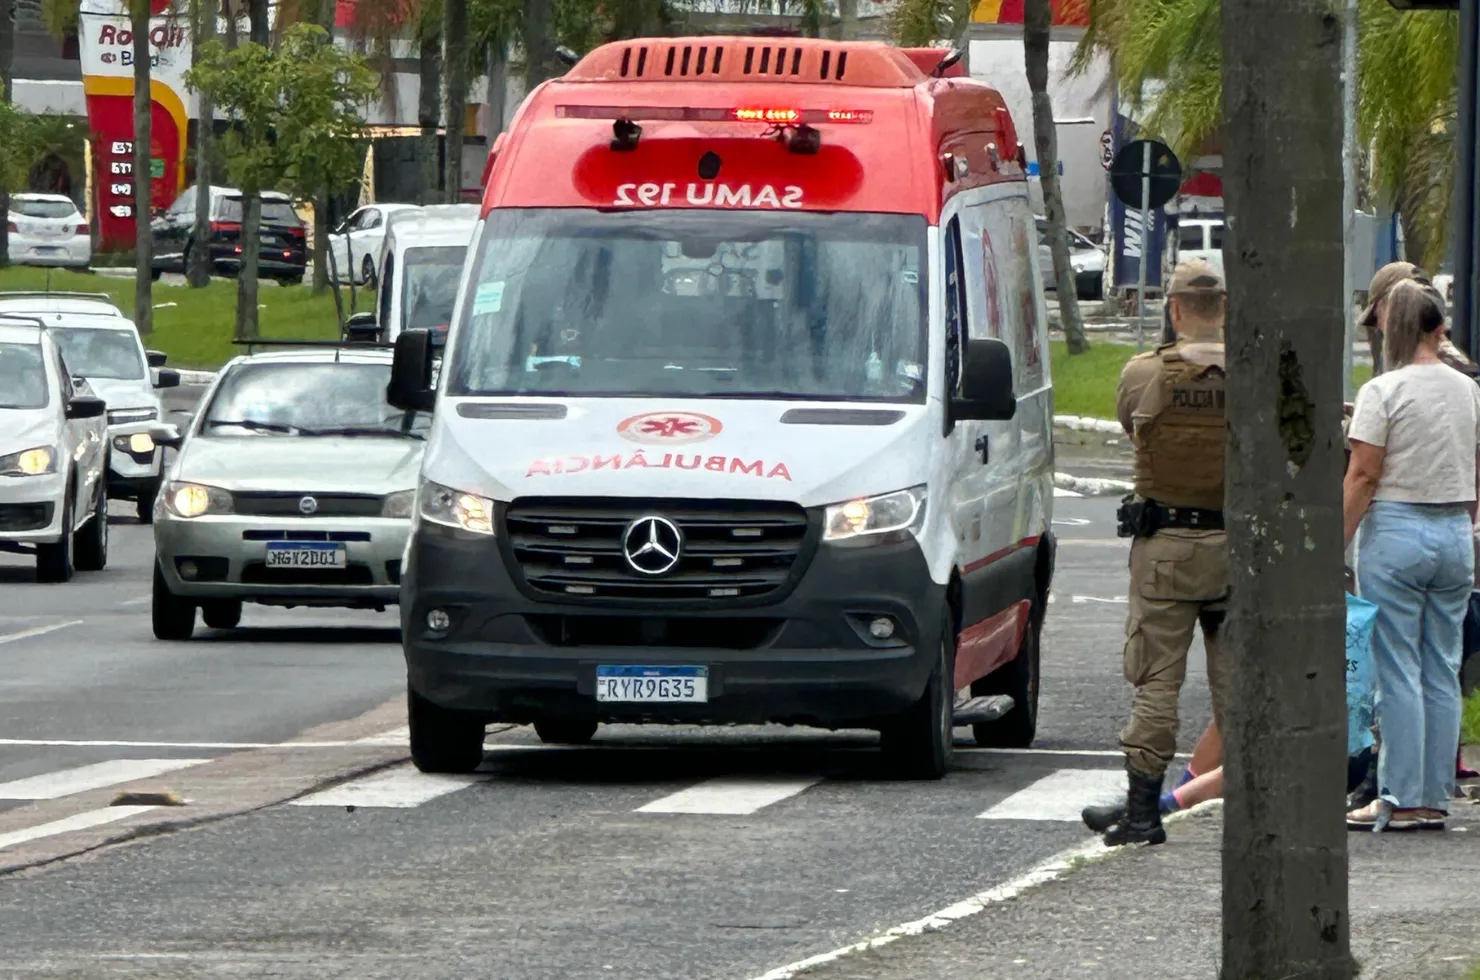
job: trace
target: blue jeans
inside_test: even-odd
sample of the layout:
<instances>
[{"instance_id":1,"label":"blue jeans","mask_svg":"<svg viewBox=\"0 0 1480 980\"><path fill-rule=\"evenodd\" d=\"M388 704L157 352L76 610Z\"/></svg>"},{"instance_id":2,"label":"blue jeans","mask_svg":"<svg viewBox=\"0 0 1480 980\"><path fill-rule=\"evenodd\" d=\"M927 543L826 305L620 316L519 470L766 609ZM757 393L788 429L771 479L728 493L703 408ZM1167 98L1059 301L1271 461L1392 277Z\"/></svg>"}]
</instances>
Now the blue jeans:
<instances>
[{"instance_id":1,"label":"blue jeans","mask_svg":"<svg viewBox=\"0 0 1480 980\"><path fill-rule=\"evenodd\" d=\"M1380 742L1378 781L1380 795L1397 808L1423 807L1446 811L1455 773L1454 759L1461 725L1460 671L1464 621L1473 584L1474 562L1471 521L1463 508L1375 501L1362 522L1357 569L1361 595L1378 606L1373 642L1377 684L1376 713Z\"/></svg>"}]
</instances>

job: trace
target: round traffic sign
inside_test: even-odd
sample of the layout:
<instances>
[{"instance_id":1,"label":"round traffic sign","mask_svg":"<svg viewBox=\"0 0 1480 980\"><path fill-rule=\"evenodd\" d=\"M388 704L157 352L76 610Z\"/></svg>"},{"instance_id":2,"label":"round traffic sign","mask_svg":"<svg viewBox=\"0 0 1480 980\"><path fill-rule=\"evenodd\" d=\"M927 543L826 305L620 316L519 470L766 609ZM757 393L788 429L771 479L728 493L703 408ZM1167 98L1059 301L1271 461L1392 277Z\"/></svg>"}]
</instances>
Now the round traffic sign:
<instances>
[{"instance_id":1,"label":"round traffic sign","mask_svg":"<svg viewBox=\"0 0 1480 980\"><path fill-rule=\"evenodd\" d=\"M1160 208L1175 196L1182 183L1181 163L1170 148L1159 141L1137 140L1126 144L1115 156L1110 168L1112 187L1117 197L1128 207L1139 209L1143 207L1143 178L1149 173L1149 194L1144 206L1150 208ZM1148 146L1150 167L1146 169Z\"/></svg>"}]
</instances>

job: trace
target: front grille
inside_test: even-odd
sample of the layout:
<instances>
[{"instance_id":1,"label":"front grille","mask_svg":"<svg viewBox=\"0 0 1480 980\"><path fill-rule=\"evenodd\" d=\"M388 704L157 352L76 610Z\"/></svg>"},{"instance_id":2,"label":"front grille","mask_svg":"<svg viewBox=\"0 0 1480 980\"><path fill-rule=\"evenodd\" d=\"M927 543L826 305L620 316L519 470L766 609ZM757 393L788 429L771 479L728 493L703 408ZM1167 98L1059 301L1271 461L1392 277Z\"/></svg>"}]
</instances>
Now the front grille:
<instances>
[{"instance_id":1,"label":"front grille","mask_svg":"<svg viewBox=\"0 0 1480 980\"><path fill-rule=\"evenodd\" d=\"M242 532L243 541L294 541L345 542L368 542L372 540L370 532L350 531L328 532L324 531L298 530L251 529Z\"/></svg>"},{"instance_id":2,"label":"front grille","mask_svg":"<svg viewBox=\"0 0 1480 980\"><path fill-rule=\"evenodd\" d=\"M351 564L344 568L268 568L263 561L246 564L241 578L244 584L294 586L361 586L374 584L373 574L369 566L362 564Z\"/></svg>"},{"instance_id":3,"label":"front grille","mask_svg":"<svg viewBox=\"0 0 1480 980\"><path fill-rule=\"evenodd\" d=\"M19 532L43 529L51 523L53 508L51 503L27 503L23 504L0 504L0 531Z\"/></svg>"},{"instance_id":4,"label":"front grille","mask_svg":"<svg viewBox=\"0 0 1480 980\"><path fill-rule=\"evenodd\" d=\"M761 501L661 500L656 501L568 498L525 498L511 503L504 517L507 539L522 580L534 591L564 598L601 598L657 602L738 600L765 597L781 589L796 571L808 531L807 512L793 504ZM662 516L677 525L684 539L676 567L662 576L645 576L631 569L622 553L622 540L629 525L643 516Z\"/></svg>"},{"instance_id":5,"label":"front grille","mask_svg":"<svg viewBox=\"0 0 1480 980\"><path fill-rule=\"evenodd\" d=\"M237 492L232 495L235 513L246 516L378 517L383 513L383 499L376 495L344 494L321 494L250 492ZM305 513L301 503L310 496L317 506L312 513Z\"/></svg>"},{"instance_id":6,"label":"front grille","mask_svg":"<svg viewBox=\"0 0 1480 980\"><path fill-rule=\"evenodd\" d=\"M608 647L666 647L737 650L757 649L770 641L784 624L784 620L767 618L655 617L562 615L526 615L525 620L547 645L563 647L595 646Z\"/></svg>"}]
</instances>

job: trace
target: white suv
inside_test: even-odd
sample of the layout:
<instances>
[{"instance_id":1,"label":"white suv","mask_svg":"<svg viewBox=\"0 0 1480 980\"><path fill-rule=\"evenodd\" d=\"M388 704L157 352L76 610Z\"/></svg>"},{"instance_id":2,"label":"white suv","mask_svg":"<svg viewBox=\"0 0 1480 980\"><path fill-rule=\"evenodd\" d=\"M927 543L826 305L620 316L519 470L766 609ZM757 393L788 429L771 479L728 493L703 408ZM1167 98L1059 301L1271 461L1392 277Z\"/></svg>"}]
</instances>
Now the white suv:
<instances>
[{"instance_id":1,"label":"white suv","mask_svg":"<svg viewBox=\"0 0 1480 980\"><path fill-rule=\"evenodd\" d=\"M108 451L107 493L110 498L134 500L141 523L150 523L161 477L163 452L148 433L151 426L162 418L162 404L156 389L178 386L179 372L159 368L164 362L164 354L146 351L134 325L106 294L0 292L0 314L36 318L50 331L74 377L86 379L92 391L107 403Z\"/></svg>"},{"instance_id":2,"label":"white suv","mask_svg":"<svg viewBox=\"0 0 1480 980\"><path fill-rule=\"evenodd\" d=\"M74 570L102 570L107 560L108 534L104 461L106 454L105 404L84 383L75 386L50 332L34 319L0 315L0 550L35 555L39 581L60 583L71 579Z\"/></svg>"}]
</instances>

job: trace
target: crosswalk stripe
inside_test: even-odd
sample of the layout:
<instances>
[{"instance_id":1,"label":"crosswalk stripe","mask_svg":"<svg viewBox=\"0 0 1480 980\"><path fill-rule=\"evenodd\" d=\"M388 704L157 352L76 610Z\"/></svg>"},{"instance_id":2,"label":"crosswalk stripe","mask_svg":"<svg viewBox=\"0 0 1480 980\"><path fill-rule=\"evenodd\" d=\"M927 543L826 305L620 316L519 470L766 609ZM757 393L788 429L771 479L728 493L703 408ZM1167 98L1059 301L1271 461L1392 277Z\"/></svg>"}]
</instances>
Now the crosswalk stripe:
<instances>
[{"instance_id":1,"label":"crosswalk stripe","mask_svg":"<svg viewBox=\"0 0 1480 980\"><path fill-rule=\"evenodd\" d=\"M1123 771L1108 769L1060 769L1040 779L977 816L981 819L1079 822L1082 808L1091 805L1105 805L1124 799L1126 790L1126 777Z\"/></svg>"},{"instance_id":2,"label":"crosswalk stripe","mask_svg":"<svg viewBox=\"0 0 1480 980\"><path fill-rule=\"evenodd\" d=\"M0 850L22 843L64 833L87 829L118 821L157 808L153 806L114 806L88 811L45 823L0 835Z\"/></svg>"},{"instance_id":3,"label":"crosswalk stripe","mask_svg":"<svg viewBox=\"0 0 1480 980\"><path fill-rule=\"evenodd\" d=\"M118 759L37 775L0 784L0 800L51 800L87 791L147 778L205 763L212 760L196 758L192 759Z\"/></svg>"},{"instance_id":4,"label":"crosswalk stripe","mask_svg":"<svg viewBox=\"0 0 1480 980\"><path fill-rule=\"evenodd\" d=\"M822 780L815 778L769 778L723 777L708 780L640 807L636 812L694 814L747 815L804 791Z\"/></svg>"},{"instance_id":5,"label":"crosswalk stripe","mask_svg":"<svg viewBox=\"0 0 1480 980\"><path fill-rule=\"evenodd\" d=\"M295 806L316 806L382 808L412 808L444 795L455 792L482 780L477 776L424 774L410 767L402 767L347 782L289 802Z\"/></svg>"}]
</instances>

